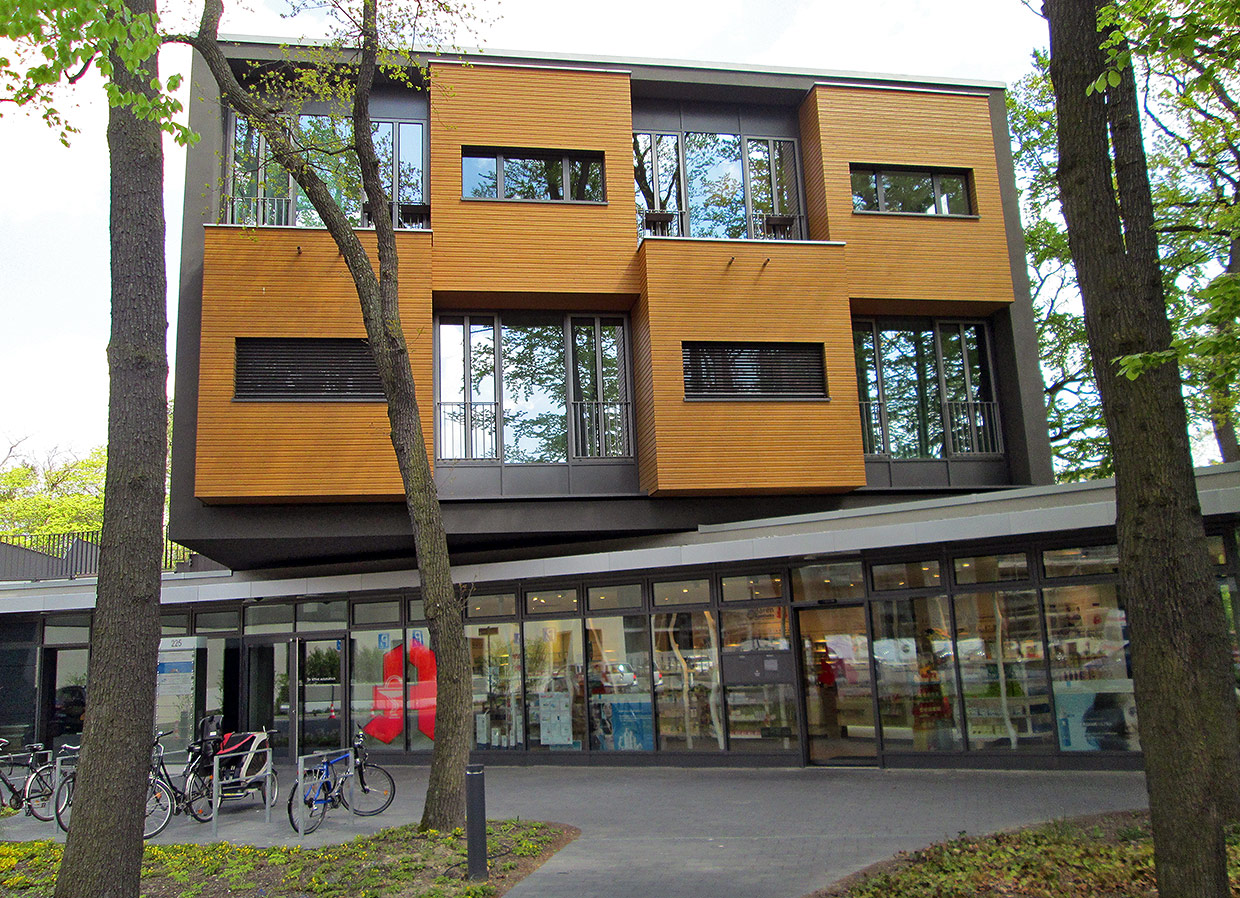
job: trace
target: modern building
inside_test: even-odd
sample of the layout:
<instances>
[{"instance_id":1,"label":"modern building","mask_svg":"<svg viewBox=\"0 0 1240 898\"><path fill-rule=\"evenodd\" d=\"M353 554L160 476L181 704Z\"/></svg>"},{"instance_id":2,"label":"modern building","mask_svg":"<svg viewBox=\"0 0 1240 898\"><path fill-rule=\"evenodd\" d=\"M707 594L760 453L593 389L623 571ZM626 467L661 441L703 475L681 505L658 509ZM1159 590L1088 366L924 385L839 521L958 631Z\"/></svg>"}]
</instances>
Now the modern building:
<instances>
[{"instance_id":1,"label":"modern building","mask_svg":"<svg viewBox=\"0 0 1240 898\"><path fill-rule=\"evenodd\" d=\"M429 60L429 83L380 85L371 106L393 205L377 212L363 204L346 157L323 153L315 160L360 230L378 213L397 224L401 309L457 580L468 592L477 754L497 761L1111 765L1139 762L1123 610L1115 595L1114 509L1110 484L1054 488L1001 84L647 61L490 55ZM283 751L338 744L360 726L379 750L424 757L434 730L434 670L387 419L351 281L335 245L254 129L230 114L202 66L195 67L190 125L202 136L187 162L173 445L171 538L229 569L169 574L160 713L183 725L205 709L223 713L230 729L275 728ZM88 581L15 585L0 623L11 669L28 687L0 724L53 736L82 687L93 588ZM1235 582L1238 471L1201 474L1222 583ZM324 104L290 114L290 127L323 143L341 127ZM282 60L274 45L240 39L229 50L242 76Z\"/></svg>"}]
</instances>

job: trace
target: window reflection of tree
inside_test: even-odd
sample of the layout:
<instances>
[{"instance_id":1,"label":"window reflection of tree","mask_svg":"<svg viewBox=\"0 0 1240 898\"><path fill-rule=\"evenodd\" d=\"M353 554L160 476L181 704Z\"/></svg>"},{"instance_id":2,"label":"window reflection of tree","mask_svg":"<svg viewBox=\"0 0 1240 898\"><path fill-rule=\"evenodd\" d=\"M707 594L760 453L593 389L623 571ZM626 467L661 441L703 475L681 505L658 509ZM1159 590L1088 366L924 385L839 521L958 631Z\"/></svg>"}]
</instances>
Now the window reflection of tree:
<instances>
[{"instance_id":1,"label":"window reflection of tree","mask_svg":"<svg viewBox=\"0 0 1240 898\"><path fill-rule=\"evenodd\" d=\"M563 320L558 315L552 319L532 317L523 321L505 318L502 326L504 455L505 462L536 463L564 462L567 458L567 430Z\"/></svg>"},{"instance_id":2,"label":"window reflection of tree","mask_svg":"<svg viewBox=\"0 0 1240 898\"><path fill-rule=\"evenodd\" d=\"M739 135L693 132L685 134L685 152L690 220L689 230L692 237L740 239L748 235L741 156L741 140Z\"/></svg>"}]
</instances>

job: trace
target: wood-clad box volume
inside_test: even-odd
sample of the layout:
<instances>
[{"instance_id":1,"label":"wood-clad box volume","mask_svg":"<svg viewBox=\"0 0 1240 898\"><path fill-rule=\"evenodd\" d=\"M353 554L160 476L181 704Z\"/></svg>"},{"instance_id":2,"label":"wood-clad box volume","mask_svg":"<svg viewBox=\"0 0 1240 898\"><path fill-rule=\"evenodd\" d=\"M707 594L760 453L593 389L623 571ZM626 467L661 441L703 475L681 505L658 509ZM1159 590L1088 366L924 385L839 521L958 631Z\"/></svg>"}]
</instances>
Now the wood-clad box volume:
<instances>
[{"instance_id":1,"label":"wood-clad box volume","mask_svg":"<svg viewBox=\"0 0 1240 898\"><path fill-rule=\"evenodd\" d=\"M430 96L431 198L434 239L434 287L435 291L588 294L638 293L630 86L628 73L548 68L432 63ZM464 147L602 154L605 180L605 202L569 202L462 198L462 151Z\"/></svg>"},{"instance_id":2,"label":"wood-clad box volume","mask_svg":"<svg viewBox=\"0 0 1240 898\"><path fill-rule=\"evenodd\" d=\"M811 232L816 239L844 240L848 245L848 293L855 300L892 300L999 304L1013 301L1013 288L988 95L984 93L873 88L839 85L817 85L802 104L801 117ZM969 172L972 216L853 212L850 171L851 166ZM922 314L936 314L927 306Z\"/></svg>"},{"instance_id":3,"label":"wood-clad box volume","mask_svg":"<svg viewBox=\"0 0 1240 898\"><path fill-rule=\"evenodd\" d=\"M642 488L653 495L848 491L865 484L849 303L845 288L846 262L844 246L819 244L650 238L642 242L640 253L644 266L644 291L633 313L639 462ZM820 343L827 380L827 398L686 399L682 345L687 341Z\"/></svg>"},{"instance_id":4,"label":"wood-clad box volume","mask_svg":"<svg viewBox=\"0 0 1240 898\"><path fill-rule=\"evenodd\" d=\"M236 338L365 338L356 290L336 246L326 231L306 229L251 229L216 225L205 229L202 320L195 482L195 495L204 502L257 501L297 501L401 498L403 491L390 440L390 430L384 401L238 401L233 397ZM399 233L401 315L410 354L427 446L432 445L432 323L430 277L430 232L408 231ZM373 257L373 235L363 234Z\"/></svg>"}]
</instances>

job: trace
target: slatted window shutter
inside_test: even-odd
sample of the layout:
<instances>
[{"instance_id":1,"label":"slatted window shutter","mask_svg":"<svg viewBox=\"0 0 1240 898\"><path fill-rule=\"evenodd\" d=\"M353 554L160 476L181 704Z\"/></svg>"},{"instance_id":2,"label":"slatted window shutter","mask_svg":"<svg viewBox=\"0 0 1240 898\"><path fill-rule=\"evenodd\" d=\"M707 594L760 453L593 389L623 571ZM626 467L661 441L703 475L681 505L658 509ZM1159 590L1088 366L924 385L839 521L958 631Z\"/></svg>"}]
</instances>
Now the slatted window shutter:
<instances>
[{"instance_id":1,"label":"slatted window shutter","mask_svg":"<svg viewBox=\"0 0 1240 898\"><path fill-rule=\"evenodd\" d=\"M827 397L827 390L822 343L684 342L682 346L685 392L686 398L775 398L806 399Z\"/></svg>"},{"instance_id":2,"label":"slatted window shutter","mask_svg":"<svg viewBox=\"0 0 1240 898\"><path fill-rule=\"evenodd\" d=\"M367 340L352 338L269 338L237 337L234 398L261 400L381 400L385 397Z\"/></svg>"}]
</instances>

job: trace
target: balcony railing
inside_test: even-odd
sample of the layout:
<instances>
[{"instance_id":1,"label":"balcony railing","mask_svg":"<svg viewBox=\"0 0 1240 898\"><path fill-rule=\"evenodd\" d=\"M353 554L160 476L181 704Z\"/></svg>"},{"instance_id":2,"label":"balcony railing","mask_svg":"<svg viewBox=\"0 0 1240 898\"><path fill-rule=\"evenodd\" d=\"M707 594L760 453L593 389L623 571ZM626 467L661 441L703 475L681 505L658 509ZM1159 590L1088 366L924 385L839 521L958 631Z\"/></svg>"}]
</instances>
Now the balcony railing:
<instances>
[{"instance_id":1,"label":"balcony railing","mask_svg":"<svg viewBox=\"0 0 1240 898\"><path fill-rule=\"evenodd\" d=\"M572 403L574 427L573 438L573 455L578 458L618 458L632 456L629 425L629 402L576 401Z\"/></svg>"},{"instance_id":2,"label":"balcony railing","mask_svg":"<svg viewBox=\"0 0 1240 898\"><path fill-rule=\"evenodd\" d=\"M803 240L804 230L804 215L754 213L748 216L748 238L759 240ZM638 236L659 236L674 237L689 236L684 210L638 210L637 215Z\"/></svg>"},{"instance_id":3,"label":"balcony railing","mask_svg":"<svg viewBox=\"0 0 1240 898\"><path fill-rule=\"evenodd\" d=\"M296 204L288 197L225 196L225 207L228 223L252 227L299 226ZM396 229L430 229L430 209L429 205L391 202L391 213ZM365 205L361 215L360 227L373 227L373 222Z\"/></svg>"},{"instance_id":4,"label":"balcony railing","mask_svg":"<svg viewBox=\"0 0 1240 898\"><path fill-rule=\"evenodd\" d=\"M68 579L98 575L100 548L100 530L73 533L0 535L0 581ZM189 561L191 553L189 549L165 539L161 569L169 572Z\"/></svg>"},{"instance_id":5,"label":"balcony railing","mask_svg":"<svg viewBox=\"0 0 1240 898\"><path fill-rule=\"evenodd\" d=\"M950 456L999 455L1004 451L997 402L950 401L941 405L942 421L947 440L945 451ZM890 455L889 430L886 403L875 401L862 401L860 405L863 450L866 455Z\"/></svg>"},{"instance_id":6,"label":"balcony railing","mask_svg":"<svg viewBox=\"0 0 1240 898\"><path fill-rule=\"evenodd\" d=\"M444 459L476 459L493 460L497 458L497 403L464 402L439 402L437 406L437 425L438 457Z\"/></svg>"}]
</instances>

